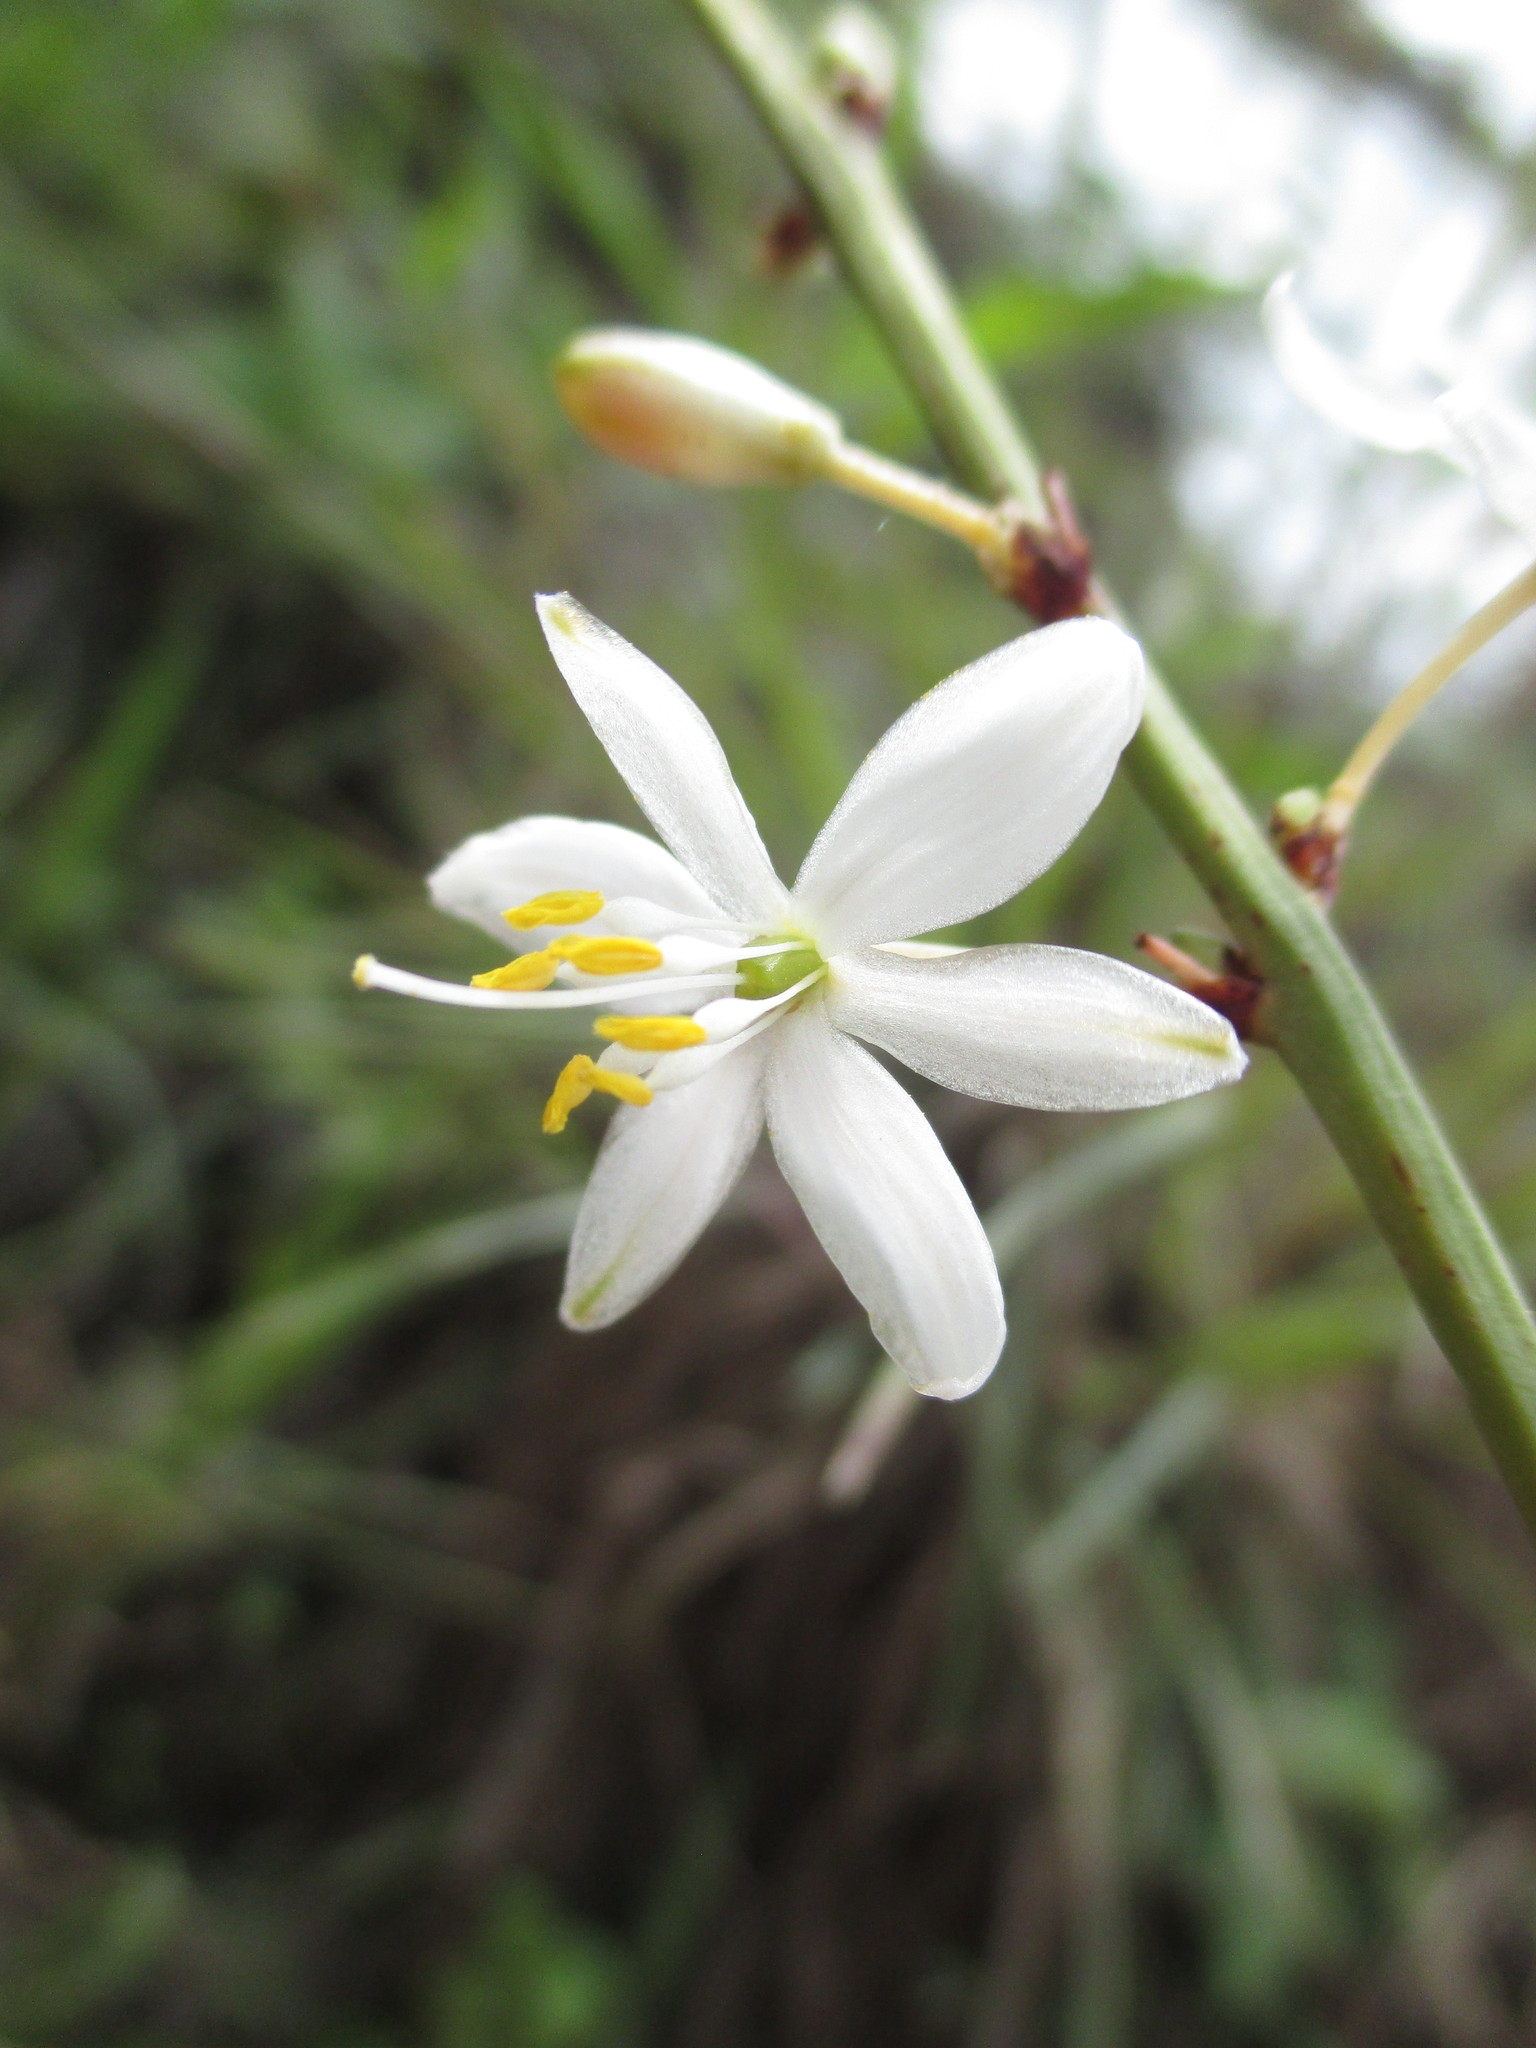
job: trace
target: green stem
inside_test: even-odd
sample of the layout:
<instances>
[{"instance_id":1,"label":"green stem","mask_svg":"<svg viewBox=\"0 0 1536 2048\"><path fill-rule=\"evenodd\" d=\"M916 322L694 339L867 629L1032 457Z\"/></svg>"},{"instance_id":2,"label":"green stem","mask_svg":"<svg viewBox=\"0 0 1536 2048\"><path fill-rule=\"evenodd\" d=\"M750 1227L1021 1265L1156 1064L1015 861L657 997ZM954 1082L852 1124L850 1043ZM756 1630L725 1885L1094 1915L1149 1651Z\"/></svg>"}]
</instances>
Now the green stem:
<instances>
[{"instance_id":1,"label":"green stem","mask_svg":"<svg viewBox=\"0 0 1536 2048\"><path fill-rule=\"evenodd\" d=\"M1151 675L1144 721L1126 763L1145 801L1194 871L1267 985L1264 1029L1326 1127L1444 1351L1464 1383L1473 1413L1528 1524L1536 1533L1536 1330L1518 1282L1383 1016L1326 914L1283 866L1241 797L1156 674ZM1038 463L961 323L952 295L875 143L833 112L815 91L797 51L760 0L690 0L818 207L843 263L961 477L971 489L1016 499L1031 517L1044 510ZM1113 600L1101 590L1099 607L1113 613Z\"/></svg>"}]
</instances>

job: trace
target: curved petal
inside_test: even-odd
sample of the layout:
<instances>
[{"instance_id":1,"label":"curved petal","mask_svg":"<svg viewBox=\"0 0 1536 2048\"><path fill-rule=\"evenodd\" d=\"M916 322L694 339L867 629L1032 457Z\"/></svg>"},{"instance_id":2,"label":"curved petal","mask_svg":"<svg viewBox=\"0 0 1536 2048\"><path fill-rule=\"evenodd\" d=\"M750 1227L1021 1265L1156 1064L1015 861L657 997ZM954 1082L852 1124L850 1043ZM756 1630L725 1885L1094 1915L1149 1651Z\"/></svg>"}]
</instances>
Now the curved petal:
<instances>
[{"instance_id":1,"label":"curved petal","mask_svg":"<svg viewBox=\"0 0 1536 2048\"><path fill-rule=\"evenodd\" d=\"M1272 355L1283 378L1310 408L1342 430L1374 446L1399 452L1433 451L1454 460L1449 435L1432 402L1394 393L1336 353L1321 340L1297 302L1293 273L1286 273L1274 282L1264 300L1263 319Z\"/></svg>"},{"instance_id":2,"label":"curved petal","mask_svg":"<svg viewBox=\"0 0 1536 2048\"><path fill-rule=\"evenodd\" d=\"M1434 407L1451 432L1463 463L1480 483L1493 509L1531 545L1536 548L1536 423L1503 401L1467 382L1445 392Z\"/></svg>"},{"instance_id":3,"label":"curved petal","mask_svg":"<svg viewBox=\"0 0 1536 2048\"><path fill-rule=\"evenodd\" d=\"M1018 638L937 685L903 715L868 756L806 858L794 894L826 953L855 944L909 938L974 916L1011 896L1052 862L1074 838L1102 797L1119 756L1139 722L1145 687L1144 663L1136 643L1107 621L1075 618Z\"/></svg>"},{"instance_id":4,"label":"curved petal","mask_svg":"<svg viewBox=\"0 0 1536 2048\"><path fill-rule=\"evenodd\" d=\"M663 670L565 594L537 598L539 617L554 659L596 735L657 832L716 904L734 918L769 925L783 917L787 899L714 733L698 707Z\"/></svg>"},{"instance_id":5,"label":"curved petal","mask_svg":"<svg viewBox=\"0 0 1536 2048\"><path fill-rule=\"evenodd\" d=\"M618 1108L605 1136L576 1220L559 1313L567 1326L585 1331L608 1326L652 1292L683 1259L738 1179L755 1146L763 1122L762 1047L755 1044L741 1048L686 1088L657 1096L649 1106Z\"/></svg>"},{"instance_id":6,"label":"curved petal","mask_svg":"<svg viewBox=\"0 0 1536 2048\"><path fill-rule=\"evenodd\" d=\"M975 1097L1046 1110L1107 1110L1150 1106L1190 1096L1239 1078L1248 1063L1230 1024L1209 1006L1133 966L1104 956L1065 948L1020 945L983 948L940 959L917 961L873 950L836 958L829 972L828 1016L836 1026L876 1045L930 1079Z\"/></svg>"},{"instance_id":7,"label":"curved petal","mask_svg":"<svg viewBox=\"0 0 1536 2048\"><path fill-rule=\"evenodd\" d=\"M525 951L546 945L551 934L545 928L520 933L507 926L503 912L554 890L596 890L609 900L640 896L691 917L718 914L717 908L678 860L656 842L639 833L614 824L551 816L530 816L473 836L448 855L428 879L429 892L437 906L485 929L512 950ZM596 934L621 928L604 911L582 926L582 932Z\"/></svg>"},{"instance_id":8,"label":"curved petal","mask_svg":"<svg viewBox=\"0 0 1536 2048\"><path fill-rule=\"evenodd\" d=\"M1006 1328L997 1268L978 1216L934 1132L910 1097L867 1052L833 1028L819 1006L793 1014L767 1035L769 1133L778 1162L823 1245L869 1316L876 1338L921 1392L947 1399L965 1396L986 1380L1000 1352Z\"/></svg>"}]
</instances>

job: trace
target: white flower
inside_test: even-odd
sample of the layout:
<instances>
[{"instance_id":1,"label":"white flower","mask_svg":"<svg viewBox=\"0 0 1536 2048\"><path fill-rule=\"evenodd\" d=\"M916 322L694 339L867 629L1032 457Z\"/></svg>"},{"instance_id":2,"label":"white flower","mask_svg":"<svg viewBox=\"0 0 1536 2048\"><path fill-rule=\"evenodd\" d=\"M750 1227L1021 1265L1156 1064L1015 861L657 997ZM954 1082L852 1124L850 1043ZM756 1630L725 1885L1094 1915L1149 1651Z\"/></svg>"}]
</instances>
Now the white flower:
<instances>
[{"instance_id":1,"label":"white flower","mask_svg":"<svg viewBox=\"0 0 1536 2048\"><path fill-rule=\"evenodd\" d=\"M1346 361L1320 339L1297 302L1293 273L1286 273L1269 289L1264 306L1265 327L1277 366L1294 391L1319 414L1352 435L1380 448L1402 452L1432 451L1472 476L1480 485L1494 512L1536 549L1536 424L1502 399L1473 381L1457 382L1431 400Z\"/></svg>"},{"instance_id":2,"label":"white flower","mask_svg":"<svg viewBox=\"0 0 1536 2048\"><path fill-rule=\"evenodd\" d=\"M1237 1078L1247 1062L1228 1023L1211 1009L1124 962L1050 946L926 947L903 940L977 916L1012 895L1060 854L1098 803L1141 714L1145 673L1137 644L1103 620L1071 620L1019 638L931 689L869 755L810 851L792 893L779 882L711 727L676 682L565 595L538 600L546 637L573 695L666 846L612 824L533 816L469 839L430 878L437 904L522 947L514 960L468 987L424 980L364 958L358 983L466 1005L527 1010L602 1004L600 1059L578 1054L559 1077L544 1120L554 1130L593 1088L620 1096L576 1222L560 1312L577 1329L608 1325L653 1291L695 1241L744 1168L765 1122L781 1168L884 1346L922 1391L951 1399L973 1391L995 1364L1005 1334L1000 1281L979 1219L925 1117L859 1039L942 1084L995 1102L1094 1111L1164 1103Z\"/></svg>"}]
</instances>

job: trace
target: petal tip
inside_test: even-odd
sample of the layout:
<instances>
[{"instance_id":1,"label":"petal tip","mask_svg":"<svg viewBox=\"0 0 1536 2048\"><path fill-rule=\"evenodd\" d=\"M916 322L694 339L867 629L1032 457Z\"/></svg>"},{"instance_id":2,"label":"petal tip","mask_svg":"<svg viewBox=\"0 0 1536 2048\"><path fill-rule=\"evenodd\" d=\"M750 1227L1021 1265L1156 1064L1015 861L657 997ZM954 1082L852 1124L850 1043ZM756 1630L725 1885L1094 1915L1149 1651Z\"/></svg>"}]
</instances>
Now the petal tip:
<instances>
[{"instance_id":1,"label":"petal tip","mask_svg":"<svg viewBox=\"0 0 1536 2048\"><path fill-rule=\"evenodd\" d=\"M624 1309L614 1312L605 1310L602 1297L607 1291L606 1280L595 1285L589 1285L577 1291L568 1292L561 1300L558 1312L561 1325L577 1334L591 1334L621 1319Z\"/></svg>"},{"instance_id":2,"label":"petal tip","mask_svg":"<svg viewBox=\"0 0 1536 2048\"><path fill-rule=\"evenodd\" d=\"M540 593L535 598L536 611L547 637L557 632L568 638L578 638L590 615L570 593L562 591L554 593Z\"/></svg>"},{"instance_id":3,"label":"petal tip","mask_svg":"<svg viewBox=\"0 0 1536 2048\"><path fill-rule=\"evenodd\" d=\"M1234 1084L1243 1077L1250 1063L1248 1054L1230 1021L1197 997L1189 997L1212 1021L1208 1028L1171 1030L1162 1034L1163 1042L1172 1051L1196 1062L1187 1072L1182 1089L1164 1099L1177 1100ZM1199 1018L1200 1027L1206 1027L1206 1017Z\"/></svg>"},{"instance_id":4,"label":"petal tip","mask_svg":"<svg viewBox=\"0 0 1536 2048\"><path fill-rule=\"evenodd\" d=\"M1215 1088L1232 1084L1241 1079L1250 1064L1249 1055L1233 1024L1219 1012L1212 1012L1225 1029L1200 1048L1210 1060L1215 1070L1207 1086Z\"/></svg>"},{"instance_id":5,"label":"petal tip","mask_svg":"<svg viewBox=\"0 0 1536 2048\"><path fill-rule=\"evenodd\" d=\"M997 1362L995 1356L979 1371L969 1376L927 1381L918 1377L909 1366L904 1368L915 1391L925 1398L951 1402L967 1398L979 1390L991 1376Z\"/></svg>"}]
</instances>

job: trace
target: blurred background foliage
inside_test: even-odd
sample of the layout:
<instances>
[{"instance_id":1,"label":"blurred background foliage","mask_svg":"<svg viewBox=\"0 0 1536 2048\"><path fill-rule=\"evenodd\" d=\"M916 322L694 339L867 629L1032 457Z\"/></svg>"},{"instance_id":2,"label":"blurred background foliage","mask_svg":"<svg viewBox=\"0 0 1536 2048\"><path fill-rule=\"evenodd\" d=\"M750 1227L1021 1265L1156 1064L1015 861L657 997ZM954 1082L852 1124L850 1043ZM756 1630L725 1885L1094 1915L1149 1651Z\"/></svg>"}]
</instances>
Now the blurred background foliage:
<instances>
[{"instance_id":1,"label":"blurred background foliage","mask_svg":"<svg viewBox=\"0 0 1536 2048\"><path fill-rule=\"evenodd\" d=\"M863 750L912 696L1019 626L945 542L824 494L704 497L616 469L577 443L553 404L546 365L574 327L615 316L689 328L742 348L840 407L859 436L917 462L936 460L868 329L825 265L764 262L786 182L684 11L664 0L9 0L0 23L0 882L5 897L0 1500L0 2037L8 2048L627 2048L1406 2043L1501 2048L1536 2031L1536 1578L1446 1372L1295 1091L1263 1058L1231 1097L1142 1118L1048 1118L924 1094L989 1219L1010 1293L1011 1346L991 1386L961 1409L890 1410L867 1332L765 1160L676 1279L618 1330L578 1342L554 1322L559 1255L599 1118L544 1141L536 1111L569 1033L354 994L346 970L360 950L457 977L487 965L484 941L429 911L418 878L459 837L532 808L635 819L535 637L529 594L566 585L677 673L714 719L775 855L791 868ZM1254 803L1331 773L1360 723L1356 643L1308 654L1251 600L1171 489L1189 364L1255 318L1252 294L1142 248L1112 189L1076 179L1027 216L942 172L903 106L892 140L975 319L1179 685ZM1536 826L1532 687L1522 680L1407 750L1361 829L1341 908L1527 1275L1536 1271ZM1129 952L1135 932L1208 923L1193 887L1121 788L1063 863L985 929ZM1266 4L1247 25L1288 62L1380 94L1525 189L1452 73L1413 61L1357 12ZM833 1500L821 1475L855 1413L867 1457Z\"/></svg>"}]
</instances>

